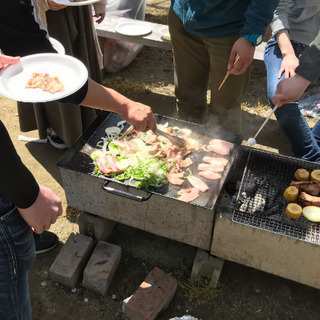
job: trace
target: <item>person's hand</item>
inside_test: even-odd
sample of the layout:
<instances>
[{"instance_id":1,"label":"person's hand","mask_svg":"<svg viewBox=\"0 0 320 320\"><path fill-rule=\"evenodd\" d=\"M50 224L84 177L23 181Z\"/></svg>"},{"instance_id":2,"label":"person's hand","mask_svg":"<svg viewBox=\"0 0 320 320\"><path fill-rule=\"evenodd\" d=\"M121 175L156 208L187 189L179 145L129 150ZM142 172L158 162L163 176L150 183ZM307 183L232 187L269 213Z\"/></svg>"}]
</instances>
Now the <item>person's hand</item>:
<instances>
[{"instance_id":1,"label":"person's hand","mask_svg":"<svg viewBox=\"0 0 320 320\"><path fill-rule=\"evenodd\" d=\"M251 42L242 37L240 37L234 44L231 51L229 58L228 64L228 68L227 69L229 74L239 75L244 73L250 64L253 60L255 49ZM235 58L238 53L239 57L240 57L237 63L233 66L235 59Z\"/></svg>"},{"instance_id":2,"label":"person's hand","mask_svg":"<svg viewBox=\"0 0 320 320\"><path fill-rule=\"evenodd\" d=\"M36 233L40 234L44 231L49 229L51 225L55 223L57 219L62 213L62 206L60 198L54 194L51 190L46 187L39 185L39 193L35 203L28 208L25 209L19 208L18 209L22 217L33 230Z\"/></svg>"},{"instance_id":3,"label":"person's hand","mask_svg":"<svg viewBox=\"0 0 320 320\"><path fill-rule=\"evenodd\" d=\"M55 0L47 0L48 5L51 10L55 11L63 9L67 7L66 5L56 3L56 2L53 1Z\"/></svg>"},{"instance_id":4,"label":"person's hand","mask_svg":"<svg viewBox=\"0 0 320 320\"><path fill-rule=\"evenodd\" d=\"M284 55L278 75L278 79L280 79L283 73L285 73L285 78L287 78L295 76L295 70L299 65L299 60L296 56L295 54L287 54L289 55Z\"/></svg>"},{"instance_id":5,"label":"person's hand","mask_svg":"<svg viewBox=\"0 0 320 320\"><path fill-rule=\"evenodd\" d=\"M129 123L134 126L135 130L139 131L144 132L151 130L155 133L157 128L155 118L150 107L140 103L129 100L129 101L126 107L124 108L124 112L120 113L121 117Z\"/></svg>"},{"instance_id":6,"label":"person's hand","mask_svg":"<svg viewBox=\"0 0 320 320\"><path fill-rule=\"evenodd\" d=\"M276 105L279 101L279 106L295 101L300 98L300 97L304 92L310 83L311 82L297 74L294 77L288 78L281 80L278 84L276 93L272 100L273 104Z\"/></svg>"},{"instance_id":7,"label":"person's hand","mask_svg":"<svg viewBox=\"0 0 320 320\"><path fill-rule=\"evenodd\" d=\"M8 56L1 54L0 55L0 68L1 70L4 66L9 65L14 65L20 62L20 57L14 57Z\"/></svg>"},{"instance_id":8,"label":"person's hand","mask_svg":"<svg viewBox=\"0 0 320 320\"><path fill-rule=\"evenodd\" d=\"M103 21L106 15L106 13L97 13L93 16L97 18L95 22L99 24Z\"/></svg>"}]
</instances>

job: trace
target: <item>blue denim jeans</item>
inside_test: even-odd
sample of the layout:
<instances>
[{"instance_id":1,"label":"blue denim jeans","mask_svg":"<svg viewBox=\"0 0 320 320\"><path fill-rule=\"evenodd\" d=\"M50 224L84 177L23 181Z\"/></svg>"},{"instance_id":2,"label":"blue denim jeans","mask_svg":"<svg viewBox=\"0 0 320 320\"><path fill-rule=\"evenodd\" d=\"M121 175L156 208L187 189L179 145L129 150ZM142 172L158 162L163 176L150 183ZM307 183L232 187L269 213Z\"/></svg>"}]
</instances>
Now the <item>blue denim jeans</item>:
<instances>
[{"instance_id":1,"label":"blue denim jeans","mask_svg":"<svg viewBox=\"0 0 320 320\"><path fill-rule=\"evenodd\" d=\"M320 141L320 125L319 120L312 130L310 128L305 118L298 108L298 101L296 101L282 106L276 110L275 115L280 126L288 140L291 146L291 149L295 157L301 158L305 160L320 162L320 149L319 145ZM275 95L278 83L284 78L284 73L280 79L278 79L278 75L281 65L282 59L282 55L276 40L273 36L268 42L265 50L264 59L267 72L267 81L268 97L272 106L272 99ZM293 47L298 58L305 48L305 46L295 42L292 42Z\"/></svg>"},{"instance_id":2,"label":"blue denim jeans","mask_svg":"<svg viewBox=\"0 0 320 320\"><path fill-rule=\"evenodd\" d=\"M28 271L35 259L35 248L34 241L31 229L22 218L14 205L7 199L0 195L0 320L32 320L32 315L31 304L29 292L28 279Z\"/></svg>"}]
</instances>

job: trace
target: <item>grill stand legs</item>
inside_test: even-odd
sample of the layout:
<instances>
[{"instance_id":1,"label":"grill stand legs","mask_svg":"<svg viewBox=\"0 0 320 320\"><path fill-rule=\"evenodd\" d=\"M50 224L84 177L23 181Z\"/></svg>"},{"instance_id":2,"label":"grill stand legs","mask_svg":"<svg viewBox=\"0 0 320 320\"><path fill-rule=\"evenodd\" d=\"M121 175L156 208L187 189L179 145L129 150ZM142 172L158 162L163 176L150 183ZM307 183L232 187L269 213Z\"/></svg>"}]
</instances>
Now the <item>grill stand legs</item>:
<instances>
[{"instance_id":1,"label":"grill stand legs","mask_svg":"<svg viewBox=\"0 0 320 320\"><path fill-rule=\"evenodd\" d=\"M192 270L191 277L194 278L200 277L210 279L210 284L209 282L210 287L215 288L217 287L218 282L222 269L224 261L223 259L210 255L208 252L202 249L198 249L193 265Z\"/></svg>"},{"instance_id":2,"label":"grill stand legs","mask_svg":"<svg viewBox=\"0 0 320 320\"><path fill-rule=\"evenodd\" d=\"M96 241L107 241L116 224L116 222L108 219L97 216L87 212L81 212L77 222L79 226L79 232L84 235L90 236L92 238Z\"/></svg>"}]
</instances>

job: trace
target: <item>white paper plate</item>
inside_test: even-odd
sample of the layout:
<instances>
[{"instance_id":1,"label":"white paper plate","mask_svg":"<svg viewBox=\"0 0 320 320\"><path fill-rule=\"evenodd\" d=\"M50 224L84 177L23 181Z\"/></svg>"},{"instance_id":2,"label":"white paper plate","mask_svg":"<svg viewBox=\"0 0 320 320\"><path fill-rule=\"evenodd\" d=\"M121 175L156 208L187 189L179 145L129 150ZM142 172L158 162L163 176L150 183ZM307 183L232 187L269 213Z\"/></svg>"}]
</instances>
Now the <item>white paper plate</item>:
<instances>
[{"instance_id":1,"label":"white paper plate","mask_svg":"<svg viewBox=\"0 0 320 320\"><path fill-rule=\"evenodd\" d=\"M47 102L57 100L65 97L73 93L82 87L88 79L88 71L82 62L70 56L51 53L46 53L44 54L37 54L28 56L21 58L20 64L5 67L0 72L0 94L6 97L17 101L26 102ZM65 91L54 93L45 92L40 89L26 89L25 87L33 72L40 73L47 73L51 76L57 76L63 84L65 88Z\"/></svg>"},{"instance_id":2,"label":"white paper plate","mask_svg":"<svg viewBox=\"0 0 320 320\"><path fill-rule=\"evenodd\" d=\"M133 21L122 22L115 26L115 31L121 34L129 36L143 36L148 34L152 32L151 26L147 24L135 20Z\"/></svg>"},{"instance_id":3,"label":"white paper plate","mask_svg":"<svg viewBox=\"0 0 320 320\"><path fill-rule=\"evenodd\" d=\"M64 5L69 6L80 6L89 5L97 2L101 0L85 0L76 2L72 2L69 0L54 0L55 3Z\"/></svg>"},{"instance_id":4,"label":"white paper plate","mask_svg":"<svg viewBox=\"0 0 320 320\"><path fill-rule=\"evenodd\" d=\"M53 47L57 52L59 54L63 54L64 56L65 52L65 49L63 45L57 40L51 37L49 37L49 39Z\"/></svg>"}]
</instances>

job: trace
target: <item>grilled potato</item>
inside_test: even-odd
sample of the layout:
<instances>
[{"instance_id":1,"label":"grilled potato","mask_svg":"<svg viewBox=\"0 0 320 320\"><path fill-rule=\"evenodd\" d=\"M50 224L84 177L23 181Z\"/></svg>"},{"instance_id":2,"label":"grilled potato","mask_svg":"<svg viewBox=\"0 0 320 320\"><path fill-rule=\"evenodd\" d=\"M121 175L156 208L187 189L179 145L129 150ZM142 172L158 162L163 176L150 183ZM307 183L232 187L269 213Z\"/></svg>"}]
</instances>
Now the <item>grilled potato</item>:
<instances>
[{"instance_id":1,"label":"grilled potato","mask_svg":"<svg viewBox=\"0 0 320 320\"><path fill-rule=\"evenodd\" d=\"M302 214L302 210L303 210L301 206L295 203L289 203L286 208L285 211L286 215L290 218L295 220L299 218L300 218L301 214Z\"/></svg>"},{"instance_id":2,"label":"grilled potato","mask_svg":"<svg viewBox=\"0 0 320 320\"><path fill-rule=\"evenodd\" d=\"M310 174L308 170L304 169L297 169L294 175L295 178L300 181L308 181L310 176Z\"/></svg>"},{"instance_id":3,"label":"grilled potato","mask_svg":"<svg viewBox=\"0 0 320 320\"><path fill-rule=\"evenodd\" d=\"M313 181L320 181L320 170L318 169L314 170L313 170L310 175L310 180Z\"/></svg>"},{"instance_id":4,"label":"grilled potato","mask_svg":"<svg viewBox=\"0 0 320 320\"><path fill-rule=\"evenodd\" d=\"M299 189L297 187L293 186L289 186L289 187L285 189L284 193L284 197L287 201L292 202L296 202L298 198L299 194Z\"/></svg>"}]
</instances>

